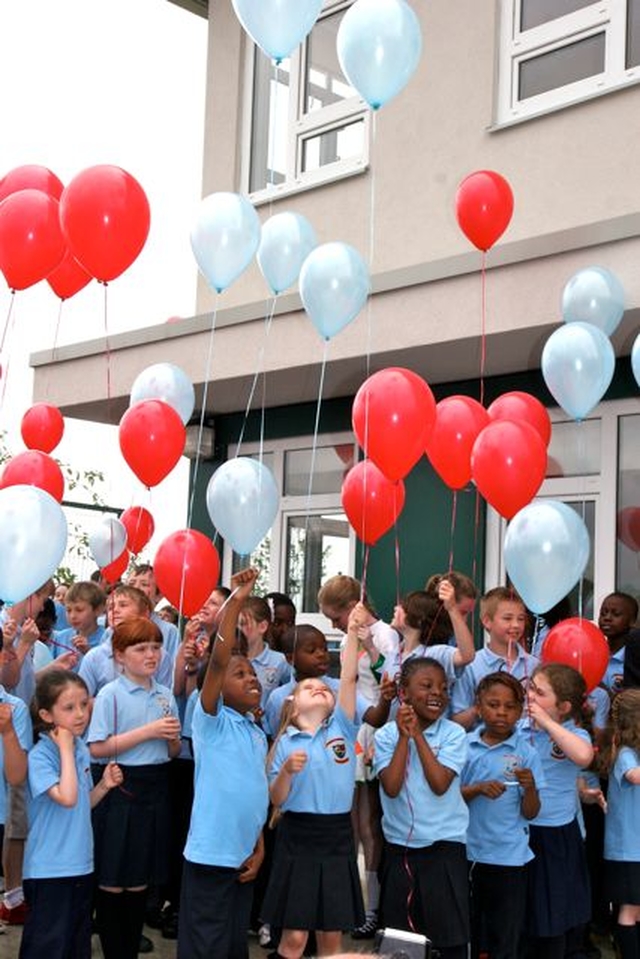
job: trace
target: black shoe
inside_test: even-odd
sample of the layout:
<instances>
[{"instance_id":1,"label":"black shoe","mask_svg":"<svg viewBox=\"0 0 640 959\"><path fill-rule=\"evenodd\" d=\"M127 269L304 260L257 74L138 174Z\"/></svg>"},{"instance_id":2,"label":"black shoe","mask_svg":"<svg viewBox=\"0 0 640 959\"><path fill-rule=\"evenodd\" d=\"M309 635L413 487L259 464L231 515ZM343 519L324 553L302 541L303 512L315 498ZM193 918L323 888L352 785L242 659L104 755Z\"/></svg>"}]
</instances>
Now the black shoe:
<instances>
[{"instance_id":1,"label":"black shoe","mask_svg":"<svg viewBox=\"0 0 640 959\"><path fill-rule=\"evenodd\" d=\"M351 939L357 940L374 939L378 927L377 916L373 915L368 917L362 925L351 931Z\"/></svg>"},{"instance_id":2,"label":"black shoe","mask_svg":"<svg viewBox=\"0 0 640 959\"><path fill-rule=\"evenodd\" d=\"M157 930L161 929L163 920L163 910L158 906L151 906L146 909L145 916L145 924L151 928Z\"/></svg>"},{"instance_id":3,"label":"black shoe","mask_svg":"<svg viewBox=\"0 0 640 959\"><path fill-rule=\"evenodd\" d=\"M178 934L178 913L173 911L169 913L165 912L163 916L163 921L161 931L162 938L168 940L177 940Z\"/></svg>"},{"instance_id":4,"label":"black shoe","mask_svg":"<svg viewBox=\"0 0 640 959\"><path fill-rule=\"evenodd\" d=\"M141 933L139 946L138 951L139 954L145 954L150 953L154 951L154 945L151 939Z\"/></svg>"}]
</instances>

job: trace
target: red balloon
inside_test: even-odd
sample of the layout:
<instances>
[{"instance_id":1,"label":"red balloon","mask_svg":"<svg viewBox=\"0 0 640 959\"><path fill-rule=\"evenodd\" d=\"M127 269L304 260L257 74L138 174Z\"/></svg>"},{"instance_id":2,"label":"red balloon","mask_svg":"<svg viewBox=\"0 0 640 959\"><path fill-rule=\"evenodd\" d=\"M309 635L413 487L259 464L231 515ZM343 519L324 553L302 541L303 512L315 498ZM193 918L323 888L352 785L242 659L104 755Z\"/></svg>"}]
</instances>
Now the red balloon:
<instances>
[{"instance_id":1,"label":"red balloon","mask_svg":"<svg viewBox=\"0 0 640 959\"><path fill-rule=\"evenodd\" d=\"M163 540L156 554L154 564L154 572L158 588L174 607L180 610L185 616L191 616L198 612L218 583L220 568L219 555L214 545L203 533L189 529L173 532Z\"/></svg>"},{"instance_id":2,"label":"red balloon","mask_svg":"<svg viewBox=\"0 0 640 959\"><path fill-rule=\"evenodd\" d=\"M112 584L120 580L123 575L126 571L128 567L130 559L129 551L126 548L116 559L106 566L101 568L101 573L106 582Z\"/></svg>"},{"instance_id":3,"label":"red balloon","mask_svg":"<svg viewBox=\"0 0 640 959\"><path fill-rule=\"evenodd\" d=\"M435 470L449 487L455 490L460 489L467 485L471 478L471 453L473 445L480 432L489 422L487 412L481 404L470 397L459 395L443 398L436 406L436 422L426 444L426 454Z\"/></svg>"},{"instance_id":4,"label":"red balloon","mask_svg":"<svg viewBox=\"0 0 640 959\"><path fill-rule=\"evenodd\" d=\"M143 507L139 506L134 506L125 510L120 517L120 520L125 527L127 534L127 545L131 552L135 554L139 553L149 541L153 535L155 527L153 518L150 512Z\"/></svg>"},{"instance_id":5,"label":"red balloon","mask_svg":"<svg viewBox=\"0 0 640 959\"><path fill-rule=\"evenodd\" d=\"M542 403L528 392L514 391L503 394L494 400L488 408L487 412L490 420L509 420L517 422L527 422L539 433L545 445L548 446L551 436L552 425L548 412Z\"/></svg>"},{"instance_id":6,"label":"red balloon","mask_svg":"<svg viewBox=\"0 0 640 959\"><path fill-rule=\"evenodd\" d=\"M38 165L23 165L12 170L0 179L0 202L13 193L26 189L35 189L45 193L59 200L64 188L61 180L48 168Z\"/></svg>"},{"instance_id":7,"label":"red balloon","mask_svg":"<svg viewBox=\"0 0 640 959\"><path fill-rule=\"evenodd\" d=\"M481 250L486 251L491 248L507 228L512 217L514 202L512 190L506 179L496 172L488 170L481 170L468 175L459 185L456 196L456 217L461 230L474 245Z\"/></svg>"},{"instance_id":8,"label":"red balloon","mask_svg":"<svg viewBox=\"0 0 640 959\"><path fill-rule=\"evenodd\" d=\"M348 471L342 484L341 501L348 519L358 538L371 546L395 524L404 506L405 498L404 483L400 480L395 482L388 479L374 463L365 459Z\"/></svg>"},{"instance_id":9,"label":"red balloon","mask_svg":"<svg viewBox=\"0 0 640 959\"><path fill-rule=\"evenodd\" d=\"M33 450L39 450L45 453L51 453L61 440L64 432L64 418L57 407L46 403L37 403L24 413L21 423L21 434L26 447Z\"/></svg>"},{"instance_id":10,"label":"red balloon","mask_svg":"<svg viewBox=\"0 0 640 959\"><path fill-rule=\"evenodd\" d=\"M60 218L65 239L73 255L90 275L103 282L113 280L126 270L140 253L147 239L150 223L150 209L146 195L138 181L123 169L110 165L99 165L85 169L73 179L64 190L60 202Z\"/></svg>"},{"instance_id":11,"label":"red balloon","mask_svg":"<svg viewBox=\"0 0 640 959\"><path fill-rule=\"evenodd\" d=\"M60 503L63 499L64 491L64 478L61 470L57 462L45 453L35 450L31 450L15 456L5 464L0 483L0 487L4 488L15 485L33 485L47 492Z\"/></svg>"},{"instance_id":12,"label":"red balloon","mask_svg":"<svg viewBox=\"0 0 640 959\"><path fill-rule=\"evenodd\" d=\"M0 267L10 288L14 290L23 290L48 276L59 264L64 256L65 248L59 220L59 205L57 200L39 190L25 189L12 194L0 203Z\"/></svg>"},{"instance_id":13,"label":"red balloon","mask_svg":"<svg viewBox=\"0 0 640 959\"><path fill-rule=\"evenodd\" d=\"M77 261L68 248L60 264L46 279L53 292L62 300L70 298L91 282L92 277Z\"/></svg>"},{"instance_id":14,"label":"red balloon","mask_svg":"<svg viewBox=\"0 0 640 959\"><path fill-rule=\"evenodd\" d=\"M547 451L539 434L527 423L498 420L491 423L482 430L474 444L471 458L472 476L481 495L505 518L510 519L536 495L545 477L547 462Z\"/></svg>"},{"instance_id":15,"label":"red balloon","mask_svg":"<svg viewBox=\"0 0 640 959\"><path fill-rule=\"evenodd\" d=\"M608 643L603 633L590 621L576 617L572 617L557 623L549 632L544 642L542 653L542 663L562 663L576 669L585 678L588 693L600 683L607 669L610 653Z\"/></svg>"},{"instance_id":16,"label":"red balloon","mask_svg":"<svg viewBox=\"0 0 640 959\"><path fill-rule=\"evenodd\" d=\"M404 478L423 455L427 440L435 422L436 407L432 392L426 382L412 371L401 368L387 368L372 375L361 385L354 399L352 411L353 428L359 444L368 458L376 464L388 479L397 480Z\"/></svg>"},{"instance_id":17,"label":"red balloon","mask_svg":"<svg viewBox=\"0 0 640 959\"><path fill-rule=\"evenodd\" d=\"M619 511L617 518L617 536L620 541L630 549L636 552L640 551L640 507L626 507Z\"/></svg>"},{"instance_id":18,"label":"red balloon","mask_svg":"<svg viewBox=\"0 0 640 959\"><path fill-rule=\"evenodd\" d=\"M167 476L178 462L183 451L186 437L185 428L179 415L173 408L162 400L142 400L127 410L120 421L119 432L119 440L121 451L125 460L136 476L148 487L155 486Z\"/></svg>"}]
</instances>

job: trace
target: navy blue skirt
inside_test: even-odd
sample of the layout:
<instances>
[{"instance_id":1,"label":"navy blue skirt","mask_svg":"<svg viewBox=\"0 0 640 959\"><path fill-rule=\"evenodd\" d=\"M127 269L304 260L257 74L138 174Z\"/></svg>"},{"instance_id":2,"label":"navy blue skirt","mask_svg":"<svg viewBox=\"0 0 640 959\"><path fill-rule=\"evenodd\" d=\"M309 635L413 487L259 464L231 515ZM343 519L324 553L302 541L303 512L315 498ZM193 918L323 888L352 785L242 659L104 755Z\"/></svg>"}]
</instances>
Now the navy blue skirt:
<instances>
[{"instance_id":1,"label":"navy blue skirt","mask_svg":"<svg viewBox=\"0 0 640 959\"><path fill-rule=\"evenodd\" d=\"M634 861L623 861L605 860L605 872L604 889L608 900L618 906L625 905L640 905L640 862Z\"/></svg>"},{"instance_id":2,"label":"navy blue skirt","mask_svg":"<svg viewBox=\"0 0 640 959\"><path fill-rule=\"evenodd\" d=\"M558 936L575 927L587 923L591 917L591 901L589 879L584 846L577 819L570 823L556 827L530 825L530 846L535 858L528 865L528 905L527 914L529 935L536 938Z\"/></svg>"}]
</instances>

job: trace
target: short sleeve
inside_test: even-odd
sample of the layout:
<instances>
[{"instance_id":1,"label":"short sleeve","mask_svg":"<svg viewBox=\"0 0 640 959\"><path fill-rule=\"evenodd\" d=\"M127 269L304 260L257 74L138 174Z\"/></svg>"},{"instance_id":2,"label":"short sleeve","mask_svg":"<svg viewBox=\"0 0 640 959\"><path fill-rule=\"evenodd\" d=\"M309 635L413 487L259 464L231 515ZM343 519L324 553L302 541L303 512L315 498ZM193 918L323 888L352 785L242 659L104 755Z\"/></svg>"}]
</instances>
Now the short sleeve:
<instances>
[{"instance_id":1,"label":"short sleeve","mask_svg":"<svg viewBox=\"0 0 640 959\"><path fill-rule=\"evenodd\" d=\"M393 756L398 740L398 735L396 723L392 722L375 731L374 738L374 748L373 767L374 771L377 775L389 765Z\"/></svg>"},{"instance_id":2,"label":"short sleeve","mask_svg":"<svg viewBox=\"0 0 640 959\"><path fill-rule=\"evenodd\" d=\"M51 749L36 748L29 753L28 764L28 780L32 797L36 798L45 793L60 781L60 766L59 753L54 754Z\"/></svg>"},{"instance_id":3,"label":"short sleeve","mask_svg":"<svg viewBox=\"0 0 640 959\"><path fill-rule=\"evenodd\" d=\"M22 749L28 752L31 748L33 744L33 739L32 726L28 708L22 701L11 703L12 709L12 723L19 743Z\"/></svg>"},{"instance_id":4,"label":"short sleeve","mask_svg":"<svg viewBox=\"0 0 640 959\"><path fill-rule=\"evenodd\" d=\"M618 756L614 767L613 774L619 784L622 788L631 787L635 785L628 780L627 775L630 771L640 766L639 758L635 751L627 747L623 747Z\"/></svg>"},{"instance_id":5,"label":"short sleeve","mask_svg":"<svg viewBox=\"0 0 640 959\"><path fill-rule=\"evenodd\" d=\"M115 732L116 725L115 718L117 714L117 707L111 690L106 685L100 691L95 699L86 742L103 742Z\"/></svg>"},{"instance_id":6,"label":"short sleeve","mask_svg":"<svg viewBox=\"0 0 640 959\"><path fill-rule=\"evenodd\" d=\"M445 733L438 745L437 756L438 762L458 775L462 772L467 759L468 751L467 736L463 727L448 721ZM428 740L433 749L434 745Z\"/></svg>"}]
</instances>

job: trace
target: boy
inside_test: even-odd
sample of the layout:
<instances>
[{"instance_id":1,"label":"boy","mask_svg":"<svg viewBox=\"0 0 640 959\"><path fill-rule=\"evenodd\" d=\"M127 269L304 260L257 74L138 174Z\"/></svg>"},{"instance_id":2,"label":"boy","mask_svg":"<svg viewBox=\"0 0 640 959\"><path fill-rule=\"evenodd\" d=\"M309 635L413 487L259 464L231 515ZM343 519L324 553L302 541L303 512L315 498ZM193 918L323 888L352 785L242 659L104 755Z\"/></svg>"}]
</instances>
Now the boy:
<instances>
[{"instance_id":1,"label":"boy","mask_svg":"<svg viewBox=\"0 0 640 959\"><path fill-rule=\"evenodd\" d=\"M105 592L94 582L83 581L72 584L67 591L65 598L66 615L69 628L54 632L54 657L58 658L64 652L72 648L82 655L102 642L105 629L98 623L98 619L104 611L106 602Z\"/></svg>"},{"instance_id":2,"label":"boy","mask_svg":"<svg viewBox=\"0 0 640 959\"><path fill-rule=\"evenodd\" d=\"M290 597L283 593L273 591L265 596L271 610L272 616L268 637L269 646L276 651L283 652L281 645L283 635L289 629L295 626L296 618L296 608Z\"/></svg>"},{"instance_id":3,"label":"boy","mask_svg":"<svg viewBox=\"0 0 640 959\"><path fill-rule=\"evenodd\" d=\"M635 650L630 656L630 666L626 666L626 648L630 635L631 628L635 623L638 613L638 604L634 597L629 594L616 591L606 596L602 602L598 617L598 626L607 639L610 652L610 659L602 683L612 696L623 688L625 672L629 672L629 679L634 671Z\"/></svg>"},{"instance_id":4,"label":"boy","mask_svg":"<svg viewBox=\"0 0 640 959\"><path fill-rule=\"evenodd\" d=\"M152 565L142 564L134 567L133 571L128 580L128 585L135 587L147 595L151 604L151 619L159 628L163 637L163 648L174 664L180 642L180 636L177 626L163 619L155 610L158 604L163 597L157 585Z\"/></svg>"},{"instance_id":5,"label":"boy","mask_svg":"<svg viewBox=\"0 0 640 959\"><path fill-rule=\"evenodd\" d=\"M526 622L526 611L523 601L510 587L497 587L490 590L481 598L480 607L481 623L490 636L484 648L476 653L474 660L465 668L452 693L452 718L469 731L477 724L477 712L475 706L477 686L482 678L489 673L505 670L521 682L526 681L538 664L538 659L528 654L520 644L525 632Z\"/></svg>"}]
</instances>

